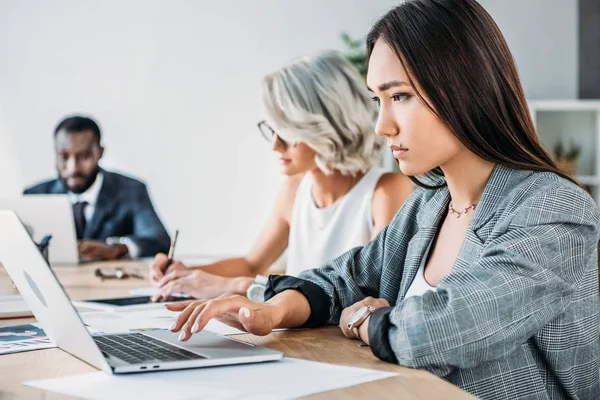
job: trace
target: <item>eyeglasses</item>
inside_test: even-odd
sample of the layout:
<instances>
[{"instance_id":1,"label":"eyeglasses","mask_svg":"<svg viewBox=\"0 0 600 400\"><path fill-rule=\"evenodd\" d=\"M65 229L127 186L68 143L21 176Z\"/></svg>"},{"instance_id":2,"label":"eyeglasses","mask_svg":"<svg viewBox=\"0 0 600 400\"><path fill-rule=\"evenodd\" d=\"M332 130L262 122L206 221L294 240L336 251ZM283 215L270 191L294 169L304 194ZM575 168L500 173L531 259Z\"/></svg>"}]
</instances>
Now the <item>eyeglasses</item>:
<instances>
[{"instance_id":1,"label":"eyeglasses","mask_svg":"<svg viewBox=\"0 0 600 400\"><path fill-rule=\"evenodd\" d=\"M106 279L126 279L130 277L140 279L145 279L138 268L133 269L133 270L128 272L124 270L124 269L120 267L116 267L113 272L104 272L102 269L98 268L94 271L94 275L99 278L103 281Z\"/></svg>"},{"instance_id":2,"label":"eyeglasses","mask_svg":"<svg viewBox=\"0 0 600 400\"><path fill-rule=\"evenodd\" d=\"M281 138L268 124L264 119L257 124L262 136L268 141L272 143L273 139L279 141L284 148L284 149L291 148L295 147L297 143L290 143Z\"/></svg>"}]
</instances>

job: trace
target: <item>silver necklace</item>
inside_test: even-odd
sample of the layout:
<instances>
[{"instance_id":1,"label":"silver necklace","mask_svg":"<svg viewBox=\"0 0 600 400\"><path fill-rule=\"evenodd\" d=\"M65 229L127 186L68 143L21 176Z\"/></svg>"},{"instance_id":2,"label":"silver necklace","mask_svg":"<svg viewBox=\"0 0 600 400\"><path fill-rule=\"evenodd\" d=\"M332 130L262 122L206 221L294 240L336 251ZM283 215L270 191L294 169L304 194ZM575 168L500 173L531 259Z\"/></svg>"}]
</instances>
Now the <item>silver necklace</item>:
<instances>
[{"instance_id":1,"label":"silver necklace","mask_svg":"<svg viewBox=\"0 0 600 400\"><path fill-rule=\"evenodd\" d=\"M454 203L450 202L449 209L449 213L452 215L456 215L456 217L457 219L461 217L463 214L467 214L469 210L475 210L476 204L472 204L472 205L465 208L461 211L457 211L457 210L453 208L453 204Z\"/></svg>"}]
</instances>

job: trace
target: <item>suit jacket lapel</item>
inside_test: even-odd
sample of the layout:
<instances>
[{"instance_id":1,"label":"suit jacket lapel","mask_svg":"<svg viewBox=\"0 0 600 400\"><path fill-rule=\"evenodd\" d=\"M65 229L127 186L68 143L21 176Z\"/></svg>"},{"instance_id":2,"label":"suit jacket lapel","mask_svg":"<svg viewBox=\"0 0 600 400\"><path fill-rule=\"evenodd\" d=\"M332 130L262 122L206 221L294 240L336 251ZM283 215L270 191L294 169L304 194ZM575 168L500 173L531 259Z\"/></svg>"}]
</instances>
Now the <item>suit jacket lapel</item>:
<instances>
[{"instance_id":1,"label":"suit jacket lapel","mask_svg":"<svg viewBox=\"0 0 600 400\"><path fill-rule=\"evenodd\" d=\"M497 215L502 215L501 204L505 202L505 197L510 195L511 188L515 187L522 181L532 174L532 171L516 170L506 167L500 165L496 165L487 183L483 193L477 205L474 213L469 225L469 229L479 237L481 241L485 241L490 232L488 232L495 224L489 222Z\"/></svg>"},{"instance_id":2,"label":"suit jacket lapel","mask_svg":"<svg viewBox=\"0 0 600 400\"><path fill-rule=\"evenodd\" d=\"M419 230L413 238L407 249L407 253L399 296L399 300L403 299L416 274L428 246L436 235L449 203L450 195L447 187L438 190L423 207L417 218ZM510 189L533 173L529 171L520 171L497 165L492 172L481 198L477 205L469 226L465 242L469 241L469 235L475 235L479 241L484 242L489 234L488 229L492 229L495 224L489 222L497 215L502 215L499 208L507 195L510 195ZM463 260L465 252L474 251L468 243L463 245L457 259L458 264ZM473 236L472 243L477 242Z\"/></svg>"},{"instance_id":3,"label":"suit jacket lapel","mask_svg":"<svg viewBox=\"0 0 600 400\"><path fill-rule=\"evenodd\" d=\"M66 191L62 182L60 179L56 179L50 189L50 194L66 194Z\"/></svg>"},{"instance_id":4,"label":"suit jacket lapel","mask_svg":"<svg viewBox=\"0 0 600 400\"><path fill-rule=\"evenodd\" d=\"M84 234L84 238L93 238L98 235L105 220L110 216L114 209L118 200L118 188L113 175L103 170L104 180L96 202L95 210L90 223L86 227Z\"/></svg>"},{"instance_id":5,"label":"suit jacket lapel","mask_svg":"<svg viewBox=\"0 0 600 400\"><path fill-rule=\"evenodd\" d=\"M399 293L399 300L403 299L418 270L427 248L436 235L449 203L449 192L447 187L436 190L436 193L427 201L422 210L417 216L417 222L420 229L412 239L407 249L407 254L405 262L403 276Z\"/></svg>"}]
</instances>

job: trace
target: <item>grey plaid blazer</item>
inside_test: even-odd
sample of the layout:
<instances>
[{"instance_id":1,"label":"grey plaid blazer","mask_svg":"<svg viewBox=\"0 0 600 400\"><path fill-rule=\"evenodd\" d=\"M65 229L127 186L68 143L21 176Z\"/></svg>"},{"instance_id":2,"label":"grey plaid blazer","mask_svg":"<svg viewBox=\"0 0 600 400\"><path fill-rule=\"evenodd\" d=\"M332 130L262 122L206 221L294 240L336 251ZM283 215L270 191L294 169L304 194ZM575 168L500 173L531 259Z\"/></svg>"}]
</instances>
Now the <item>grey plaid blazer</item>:
<instances>
[{"instance_id":1,"label":"grey plaid blazer","mask_svg":"<svg viewBox=\"0 0 600 400\"><path fill-rule=\"evenodd\" d=\"M449 202L448 188L433 190L418 189L406 202L389 225L369 245L351 250L321 268L304 272L299 277L320 289L302 290L303 285L288 279L271 277L270 295L292 288L303 291L312 307L311 326L327 323L338 324L342 310L367 296L386 298L392 307L377 310L369 321L369 337L373 354L385 360L428 371L483 399L600 399L600 366L597 244L599 239L600 212L593 200L583 190L555 174L515 170L496 166L473 216L460 252L451 272L440 281L437 291L404 299L428 244L434 238Z\"/></svg>"}]
</instances>

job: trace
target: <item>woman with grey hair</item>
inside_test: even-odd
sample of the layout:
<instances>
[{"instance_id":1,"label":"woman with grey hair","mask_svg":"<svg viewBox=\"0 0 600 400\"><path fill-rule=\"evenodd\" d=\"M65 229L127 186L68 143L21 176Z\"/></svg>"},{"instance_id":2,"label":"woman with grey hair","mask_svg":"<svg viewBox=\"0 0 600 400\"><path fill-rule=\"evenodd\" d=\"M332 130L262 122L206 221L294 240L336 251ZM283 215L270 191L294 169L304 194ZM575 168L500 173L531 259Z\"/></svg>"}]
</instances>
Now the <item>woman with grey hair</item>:
<instances>
[{"instance_id":1,"label":"woman with grey hair","mask_svg":"<svg viewBox=\"0 0 600 400\"><path fill-rule=\"evenodd\" d=\"M213 298L226 293L244 294L253 299L262 300L266 279L262 276L287 248L286 274L296 276L304 270L316 268L356 246L364 245L389 223L396 212L413 190L410 180L402 173L392 173L377 167L384 141L374 133L377 110L361 78L352 65L337 52L327 51L311 56L301 57L263 79L262 96L266 119L257 124L261 133L271 144L278 157L283 174L288 177L280 190L272 215L247 256L220 261L209 265L188 268L180 262L170 264L165 254L158 254L150 267L151 280L158 283L159 291L154 300L162 300L174 293L185 292L196 298L203 299Z\"/></svg>"}]
</instances>

